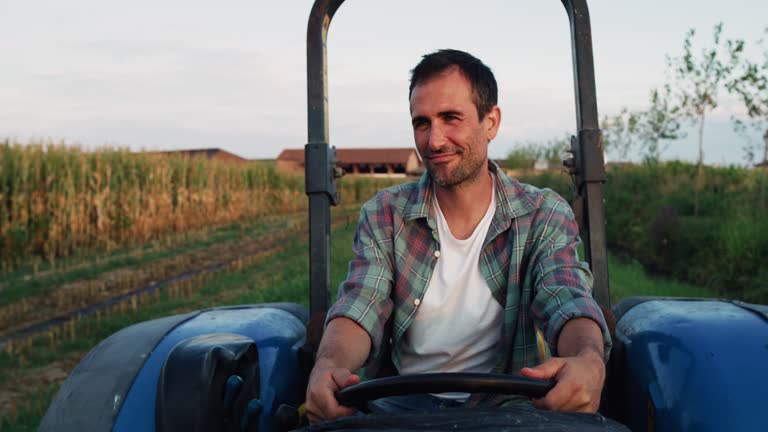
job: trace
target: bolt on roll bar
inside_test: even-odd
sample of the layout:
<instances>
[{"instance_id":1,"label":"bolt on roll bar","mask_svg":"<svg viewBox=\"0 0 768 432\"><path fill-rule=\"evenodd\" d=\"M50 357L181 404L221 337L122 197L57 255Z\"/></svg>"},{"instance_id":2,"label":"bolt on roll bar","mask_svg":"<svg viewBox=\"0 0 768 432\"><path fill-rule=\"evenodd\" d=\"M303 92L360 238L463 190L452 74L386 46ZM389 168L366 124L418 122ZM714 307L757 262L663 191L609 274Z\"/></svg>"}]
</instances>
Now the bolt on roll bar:
<instances>
[{"instance_id":1,"label":"bolt on roll bar","mask_svg":"<svg viewBox=\"0 0 768 432\"><path fill-rule=\"evenodd\" d=\"M586 257L594 276L593 295L600 305L610 309L610 296L608 284L603 188L605 177L602 136L598 124L590 19L586 0L561 0L569 18L572 48L577 128L577 136L571 138L571 152L574 158L564 161L574 179L578 205L574 205L580 222L581 236L585 244ZM344 0L316 0L310 14L307 33L308 142L305 147L306 180L306 192L309 198L310 270L310 317L324 316L329 306L330 264L330 206L339 203L334 181L338 174L334 168L335 148L329 146L328 106L327 37L332 18Z\"/></svg>"}]
</instances>

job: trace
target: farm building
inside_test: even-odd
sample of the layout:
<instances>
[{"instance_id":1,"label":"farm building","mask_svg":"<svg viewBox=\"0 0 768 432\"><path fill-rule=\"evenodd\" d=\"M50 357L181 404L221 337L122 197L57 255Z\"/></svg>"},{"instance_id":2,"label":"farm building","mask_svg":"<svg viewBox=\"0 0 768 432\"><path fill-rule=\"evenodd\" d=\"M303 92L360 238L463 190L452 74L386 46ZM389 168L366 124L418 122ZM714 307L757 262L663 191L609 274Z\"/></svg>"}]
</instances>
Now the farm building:
<instances>
[{"instance_id":1,"label":"farm building","mask_svg":"<svg viewBox=\"0 0 768 432\"><path fill-rule=\"evenodd\" d=\"M209 160L216 160L224 162L244 163L249 162L249 160L219 148L208 148L206 149L199 149L177 150L167 151L147 152L147 154L158 155L179 155L191 158L205 158Z\"/></svg>"},{"instance_id":2,"label":"farm building","mask_svg":"<svg viewBox=\"0 0 768 432\"><path fill-rule=\"evenodd\" d=\"M346 175L361 175L368 176L391 177L419 176L424 170L415 148L365 148L337 149L337 165L344 170ZM303 173L305 168L304 157L304 149L286 149L281 152L276 161L276 167L280 172Z\"/></svg>"}]
</instances>

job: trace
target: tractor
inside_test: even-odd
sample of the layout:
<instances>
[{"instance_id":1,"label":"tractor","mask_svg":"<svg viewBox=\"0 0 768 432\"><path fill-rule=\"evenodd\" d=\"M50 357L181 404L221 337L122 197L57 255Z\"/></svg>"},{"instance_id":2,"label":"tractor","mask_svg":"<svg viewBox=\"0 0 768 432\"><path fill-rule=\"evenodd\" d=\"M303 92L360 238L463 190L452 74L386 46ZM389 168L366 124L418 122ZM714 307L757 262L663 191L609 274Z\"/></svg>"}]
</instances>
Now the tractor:
<instances>
[{"instance_id":1,"label":"tractor","mask_svg":"<svg viewBox=\"0 0 768 432\"><path fill-rule=\"evenodd\" d=\"M590 19L586 0L561 0L570 21L576 106L577 134L571 139L571 158L565 162L577 190L574 207L594 279L593 296L605 310L612 311L614 346L607 367L607 378L598 414L554 412L512 407L478 407L388 415L375 414L354 416L314 425L302 423L302 404L329 303L330 207L339 203L335 181L341 175L335 164L335 148L329 145L326 38L332 19L345 0L316 0L309 16L307 42L308 142L305 147L307 193L309 201L310 308L288 302L222 307L171 316L130 326L103 340L84 357L62 385L40 425L39 431L112 431L116 432L332 430L601 431L755 431L768 429L768 396L768 306L712 299L632 297L611 306L608 282L603 189L606 178L596 100ZM371 379L336 393L340 402L365 410L367 401L398 394L455 391L514 394L539 398L553 386L552 382L496 374L429 374Z\"/></svg>"}]
</instances>

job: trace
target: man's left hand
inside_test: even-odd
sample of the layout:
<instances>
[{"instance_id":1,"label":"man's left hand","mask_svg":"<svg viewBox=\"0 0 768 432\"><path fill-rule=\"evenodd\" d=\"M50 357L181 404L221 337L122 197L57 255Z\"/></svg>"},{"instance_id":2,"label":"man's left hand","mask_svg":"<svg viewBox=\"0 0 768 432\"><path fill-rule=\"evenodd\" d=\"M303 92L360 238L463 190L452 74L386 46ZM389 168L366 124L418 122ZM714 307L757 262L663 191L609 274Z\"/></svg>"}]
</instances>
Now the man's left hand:
<instances>
[{"instance_id":1,"label":"man's left hand","mask_svg":"<svg viewBox=\"0 0 768 432\"><path fill-rule=\"evenodd\" d=\"M554 357L533 368L523 368L520 373L526 377L549 380L554 379L558 382L553 389L543 398L533 400L534 406L540 409L594 413L598 410L605 377L605 366L602 359L598 353L589 350L574 357Z\"/></svg>"}]
</instances>

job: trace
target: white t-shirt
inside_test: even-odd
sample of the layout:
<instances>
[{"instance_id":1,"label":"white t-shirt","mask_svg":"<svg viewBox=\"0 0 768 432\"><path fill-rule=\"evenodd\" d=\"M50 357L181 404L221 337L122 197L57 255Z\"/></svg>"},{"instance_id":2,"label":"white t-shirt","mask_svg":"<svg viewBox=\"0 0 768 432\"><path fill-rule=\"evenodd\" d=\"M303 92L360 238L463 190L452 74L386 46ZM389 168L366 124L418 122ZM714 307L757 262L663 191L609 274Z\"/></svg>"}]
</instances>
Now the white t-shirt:
<instances>
[{"instance_id":1,"label":"white t-shirt","mask_svg":"<svg viewBox=\"0 0 768 432\"><path fill-rule=\"evenodd\" d=\"M503 308L493 297L485 279L480 271L479 264L480 253L495 211L496 201L494 189L490 205L483 218L469 238L462 240L456 239L451 233L435 196L434 201L440 245L440 254L424 295L419 304L414 320L404 335L400 371L401 375L424 373L447 372L490 372L494 369L503 316ZM466 393L445 393L437 396L459 399L469 397Z\"/></svg>"}]
</instances>

